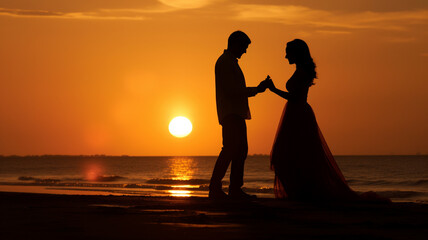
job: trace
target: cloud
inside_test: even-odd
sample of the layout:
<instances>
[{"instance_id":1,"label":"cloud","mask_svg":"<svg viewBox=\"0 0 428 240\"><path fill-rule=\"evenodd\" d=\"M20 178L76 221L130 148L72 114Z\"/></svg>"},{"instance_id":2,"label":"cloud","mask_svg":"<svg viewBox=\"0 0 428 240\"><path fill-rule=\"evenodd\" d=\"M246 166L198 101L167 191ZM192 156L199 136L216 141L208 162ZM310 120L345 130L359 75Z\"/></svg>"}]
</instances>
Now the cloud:
<instances>
[{"instance_id":1,"label":"cloud","mask_svg":"<svg viewBox=\"0 0 428 240\"><path fill-rule=\"evenodd\" d=\"M406 26L412 24L428 24L428 10L401 11L395 12L361 12L345 13L314 9L302 6L288 5L268 5L246 4L236 4L232 7L236 14L235 19L246 21L259 21L280 23L288 25L305 25L320 28L333 28L345 30L370 29L397 30L405 30Z\"/></svg>"},{"instance_id":2,"label":"cloud","mask_svg":"<svg viewBox=\"0 0 428 240\"><path fill-rule=\"evenodd\" d=\"M64 15L64 13L58 12L49 11L37 10L31 10L13 9L8 9L0 8L0 13L1 15L20 16L24 16L22 17L29 16L60 16Z\"/></svg>"},{"instance_id":3,"label":"cloud","mask_svg":"<svg viewBox=\"0 0 428 240\"><path fill-rule=\"evenodd\" d=\"M144 20L153 17L152 15L179 11L202 9L205 11L186 11L187 16L201 17L201 13L212 18L232 18L232 20L279 23L287 25L304 26L314 27L319 32L325 34L346 34L356 30L371 29L393 30L398 31L406 30L409 25L422 24L428 25L428 10L421 9L389 12L357 11L349 12L317 9L298 5L262 4L219 3L225 0L159 0L156 2L153 0L142 5L131 4L130 2L116 5L109 1L102 8L100 3L88 6L82 5L80 9L76 7L72 9L58 5L52 6L49 4L45 6L37 4L28 9L21 6L0 8L0 16L50 18L75 19L93 19L108 20L112 19L133 20ZM33 10L37 7L43 10Z\"/></svg>"},{"instance_id":4,"label":"cloud","mask_svg":"<svg viewBox=\"0 0 428 240\"><path fill-rule=\"evenodd\" d=\"M37 10L13 9L0 8L0 16L5 16L25 18L45 18L68 19L84 19L107 20L144 20L149 19L149 14L163 13L175 11L177 10L174 8L162 5L159 5L155 7L150 7L139 9L99 9L91 11L83 11L69 12L59 11Z\"/></svg>"},{"instance_id":5,"label":"cloud","mask_svg":"<svg viewBox=\"0 0 428 240\"><path fill-rule=\"evenodd\" d=\"M164 6L161 6L157 7L140 9L101 9L98 11L106 13L125 14L130 14L135 13L133 14L152 13L164 13L176 11L176 9L170 7Z\"/></svg>"},{"instance_id":6,"label":"cloud","mask_svg":"<svg viewBox=\"0 0 428 240\"><path fill-rule=\"evenodd\" d=\"M335 35L344 35L351 34L351 32L349 31L342 31L326 30L317 30L316 32L324 34Z\"/></svg>"},{"instance_id":7,"label":"cloud","mask_svg":"<svg viewBox=\"0 0 428 240\"><path fill-rule=\"evenodd\" d=\"M168 6L180 9L192 9L201 8L218 1L219 0L158 0L158 1L167 6Z\"/></svg>"},{"instance_id":8,"label":"cloud","mask_svg":"<svg viewBox=\"0 0 428 240\"><path fill-rule=\"evenodd\" d=\"M109 0L97 1L80 1L76 0L76 4L66 4L62 1L54 0L49 0L41 2L35 1L30 2L23 0L18 0L4 3L0 1L0 16L4 16L26 18L50 18L73 19L93 19L108 20L112 19L133 20L144 20L150 18L146 15L173 12L182 10L203 8L209 5L222 0L158 0L134 1L130 0L124 1Z\"/></svg>"},{"instance_id":9,"label":"cloud","mask_svg":"<svg viewBox=\"0 0 428 240\"><path fill-rule=\"evenodd\" d=\"M336 0L229 0L229 2L232 1L236 3L247 4L256 4L260 6L267 5L292 5L305 6L314 9L331 11L360 12L365 12L369 11L376 12L392 12L408 10L421 9L426 9L428 6L428 2L425 0L408 0L404 1L400 0L356 0L352 1Z\"/></svg>"}]
</instances>

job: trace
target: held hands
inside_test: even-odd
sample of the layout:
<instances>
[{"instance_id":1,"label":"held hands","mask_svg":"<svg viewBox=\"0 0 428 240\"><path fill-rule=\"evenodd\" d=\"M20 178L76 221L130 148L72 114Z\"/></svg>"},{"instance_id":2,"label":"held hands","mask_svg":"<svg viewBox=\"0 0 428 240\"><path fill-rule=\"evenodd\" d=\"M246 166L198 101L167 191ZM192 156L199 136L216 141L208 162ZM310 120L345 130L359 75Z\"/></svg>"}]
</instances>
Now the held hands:
<instances>
[{"instance_id":1,"label":"held hands","mask_svg":"<svg viewBox=\"0 0 428 240\"><path fill-rule=\"evenodd\" d=\"M276 88L272 80L269 75L268 75L266 79L264 81L266 82L267 86L268 87L270 91L272 91Z\"/></svg>"},{"instance_id":2,"label":"held hands","mask_svg":"<svg viewBox=\"0 0 428 240\"><path fill-rule=\"evenodd\" d=\"M265 81L265 80L261 82L260 82L258 86L257 87L257 92L260 93L264 92L268 86L267 85Z\"/></svg>"},{"instance_id":3,"label":"held hands","mask_svg":"<svg viewBox=\"0 0 428 240\"><path fill-rule=\"evenodd\" d=\"M257 87L258 92L263 92L268 88L272 91L275 87L273 82L269 75L266 78L266 79L261 82L260 83Z\"/></svg>"}]
</instances>

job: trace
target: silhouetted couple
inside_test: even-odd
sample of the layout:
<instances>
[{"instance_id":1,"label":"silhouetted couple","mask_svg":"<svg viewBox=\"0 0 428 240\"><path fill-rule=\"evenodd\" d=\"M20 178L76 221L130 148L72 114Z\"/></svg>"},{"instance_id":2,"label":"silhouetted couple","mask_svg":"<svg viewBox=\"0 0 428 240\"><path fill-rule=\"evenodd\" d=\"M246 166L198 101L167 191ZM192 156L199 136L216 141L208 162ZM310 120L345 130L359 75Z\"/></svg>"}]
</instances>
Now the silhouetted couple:
<instances>
[{"instance_id":1,"label":"silhouetted couple","mask_svg":"<svg viewBox=\"0 0 428 240\"><path fill-rule=\"evenodd\" d=\"M217 61L215 67L216 98L218 118L219 122L222 127L223 147L215 165L209 188L209 198L222 200L231 199L251 200L257 198L242 191L244 171L244 165L248 150L246 126L246 119L251 119L248 102L248 98L263 92L267 89L287 100L276 135L271 154L271 168L275 173L274 191L277 198L286 198L301 201L356 201L362 199L359 195L349 188L318 127L315 116L311 107L307 102L308 88L314 85L313 80L317 77L316 68L307 45L303 40L297 39L287 43L285 57L289 63L296 65L296 70L286 84L287 91L278 90L269 76L256 87L246 87L244 75L238 63L238 59L245 53L251 41L247 35L239 30L229 36L227 48ZM222 189L222 180L231 162L231 168L229 194L224 193ZM382 199L373 193L367 193L368 198Z\"/></svg>"}]
</instances>

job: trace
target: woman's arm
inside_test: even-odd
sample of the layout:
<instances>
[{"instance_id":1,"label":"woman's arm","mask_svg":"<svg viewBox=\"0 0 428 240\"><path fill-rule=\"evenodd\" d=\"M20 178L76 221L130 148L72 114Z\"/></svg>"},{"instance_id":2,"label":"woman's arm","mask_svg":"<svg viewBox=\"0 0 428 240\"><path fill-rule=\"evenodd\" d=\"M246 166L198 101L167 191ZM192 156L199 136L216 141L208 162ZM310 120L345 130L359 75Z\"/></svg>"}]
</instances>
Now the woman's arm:
<instances>
[{"instance_id":1,"label":"woman's arm","mask_svg":"<svg viewBox=\"0 0 428 240\"><path fill-rule=\"evenodd\" d=\"M279 89L278 89L274 86L268 89L270 89L270 90L279 96L285 99L289 100L290 96L290 93L285 91L283 91Z\"/></svg>"},{"instance_id":2,"label":"woman's arm","mask_svg":"<svg viewBox=\"0 0 428 240\"><path fill-rule=\"evenodd\" d=\"M267 79L268 83L268 87L270 90L271 91L281 97L285 99L289 100L290 96L290 93L288 92L286 92L276 88L271 78L270 77L269 75Z\"/></svg>"}]
</instances>

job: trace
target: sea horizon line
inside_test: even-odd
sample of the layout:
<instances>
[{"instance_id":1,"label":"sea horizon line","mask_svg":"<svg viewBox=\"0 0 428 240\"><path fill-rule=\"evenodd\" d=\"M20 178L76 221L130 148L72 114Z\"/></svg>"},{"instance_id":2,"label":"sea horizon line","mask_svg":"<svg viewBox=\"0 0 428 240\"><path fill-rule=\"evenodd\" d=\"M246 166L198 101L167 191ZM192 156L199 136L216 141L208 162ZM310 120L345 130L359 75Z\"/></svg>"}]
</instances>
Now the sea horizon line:
<instances>
[{"instance_id":1,"label":"sea horizon line","mask_svg":"<svg viewBox=\"0 0 428 240\"><path fill-rule=\"evenodd\" d=\"M176 157L216 157L219 155L129 155L125 154L119 155L97 154L39 154L17 155L19 154L4 155L0 154L0 158L20 158L31 157L40 158L63 157L98 157L121 158L143 158L151 157L155 158ZM428 156L428 154L420 154L415 154L338 154L333 156L338 157L363 157L368 156L372 157L391 156ZM248 154L248 157L268 157L270 154Z\"/></svg>"}]
</instances>

